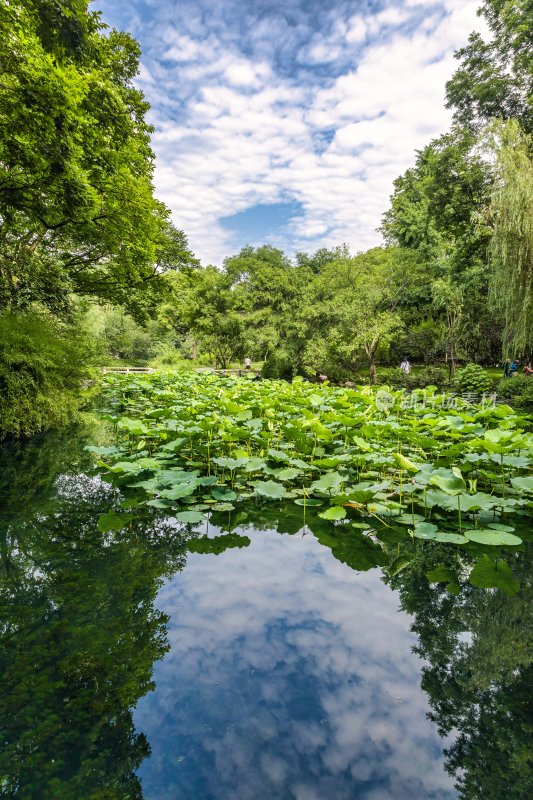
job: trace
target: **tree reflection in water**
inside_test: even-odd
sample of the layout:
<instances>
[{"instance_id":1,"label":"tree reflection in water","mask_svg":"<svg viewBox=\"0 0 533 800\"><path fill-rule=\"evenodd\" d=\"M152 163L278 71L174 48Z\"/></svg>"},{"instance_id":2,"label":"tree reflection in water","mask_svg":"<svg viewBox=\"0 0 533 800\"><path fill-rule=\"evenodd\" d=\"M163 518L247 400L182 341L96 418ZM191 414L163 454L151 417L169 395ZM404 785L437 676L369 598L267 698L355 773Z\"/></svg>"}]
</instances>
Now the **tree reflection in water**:
<instances>
[{"instance_id":1,"label":"tree reflection in water","mask_svg":"<svg viewBox=\"0 0 533 800\"><path fill-rule=\"evenodd\" d=\"M10 800L113 800L142 799L142 789L135 772L151 751L145 735L135 730L131 711L152 687L153 664L167 652L166 616L153 606L162 582L184 567L188 535L154 516L134 520L128 528L101 534L96 525L99 515L110 507L114 489L89 473L92 458L84 456L83 445L96 434L74 431L3 446L1 499L5 510L0 537L0 588L2 692L0 696L0 797ZM398 563L398 547L392 533L381 549L371 542L351 539L348 531L314 517L306 526L340 560L359 571L381 565L385 581L400 594L402 608L413 618L412 629L419 641L415 652L423 657L422 684L432 707L431 717L442 736L456 735L446 754L447 770L455 776L460 800L525 800L533 795L533 709L531 691L533 676L533 614L532 559L531 551L505 554L522 589L514 598L493 590L480 591L467 584L457 596L426 580L426 571L452 558L449 547L428 543L418 548L408 567L392 577L391 562ZM275 530L289 534L302 533L301 509L258 508L239 518L222 515L214 519L223 534L215 539L196 539L189 547L197 553L221 553L227 548L247 546L246 531Z\"/></svg>"},{"instance_id":2,"label":"tree reflection in water","mask_svg":"<svg viewBox=\"0 0 533 800\"><path fill-rule=\"evenodd\" d=\"M460 800L525 800L533 796L533 563L531 546L524 552L505 556L521 586L521 591L513 597L508 597L498 590L477 590L467 584L458 596L447 593L442 584L429 586L425 573L435 562L423 553L408 569L389 582L400 591L402 606L414 619L412 627L418 638L416 652L429 663L422 670L422 687L427 694L433 710L430 718L436 723L442 737L456 731L455 743L446 751L446 769L456 780ZM441 561L448 557L443 549Z\"/></svg>"},{"instance_id":3,"label":"tree reflection in water","mask_svg":"<svg viewBox=\"0 0 533 800\"><path fill-rule=\"evenodd\" d=\"M131 711L141 696L154 687L151 682L153 663L167 651L165 616L154 608L154 600L164 577L183 567L182 541L170 527L133 524L129 530L101 534L95 525L100 512L108 507L110 490L97 479L84 475L83 438L75 431L71 436L49 435L23 445L4 446L5 467L2 500L14 501L1 533L1 566L3 578L0 585L2 628L0 718L2 744L0 798L52 800L110 800L143 797L135 771L151 751L144 735L134 730ZM72 469L61 474L69 463Z\"/></svg>"}]
</instances>

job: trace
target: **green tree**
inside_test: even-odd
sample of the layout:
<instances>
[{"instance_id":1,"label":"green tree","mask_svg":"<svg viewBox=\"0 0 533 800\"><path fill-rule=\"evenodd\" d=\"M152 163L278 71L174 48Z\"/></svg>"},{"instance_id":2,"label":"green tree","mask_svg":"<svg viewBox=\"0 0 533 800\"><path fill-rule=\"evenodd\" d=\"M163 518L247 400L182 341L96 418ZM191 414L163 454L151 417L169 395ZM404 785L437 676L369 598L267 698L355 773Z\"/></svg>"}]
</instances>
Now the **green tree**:
<instances>
[{"instance_id":1,"label":"green tree","mask_svg":"<svg viewBox=\"0 0 533 800\"><path fill-rule=\"evenodd\" d=\"M523 133L515 120L493 128L491 139L491 148L495 158L495 180L487 216L493 229L489 252L492 275L492 297L494 305L502 311L505 319L504 341L507 354L512 351L521 353L528 352L533 346L533 137Z\"/></svg>"},{"instance_id":2,"label":"green tree","mask_svg":"<svg viewBox=\"0 0 533 800\"><path fill-rule=\"evenodd\" d=\"M461 65L447 85L447 107L454 109L456 119L460 124L479 128L492 119L516 119L525 131L533 133L533 59L531 55L533 46L533 0L484 0L479 11L488 24L492 39L485 41L479 33L472 33L467 46L459 50L456 55Z\"/></svg>"},{"instance_id":3,"label":"green tree","mask_svg":"<svg viewBox=\"0 0 533 800\"><path fill-rule=\"evenodd\" d=\"M281 250L268 246L255 248L245 247L237 255L225 260L224 269L231 281L236 307L243 319L246 347L250 355L260 359L267 359L270 355L283 353L292 360L298 361L297 354L292 352L297 341L297 320L303 298L303 291L312 273L308 266L293 265Z\"/></svg>"},{"instance_id":4,"label":"green tree","mask_svg":"<svg viewBox=\"0 0 533 800\"><path fill-rule=\"evenodd\" d=\"M173 292L171 301L161 309L160 320L163 324L170 325L181 337L191 337L192 356L196 357L198 348L209 357L214 366L225 369L235 360L243 357L245 343L243 319L236 306L236 294L232 290L232 279L228 274L212 266L186 271L167 276Z\"/></svg>"},{"instance_id":5,"label":"green tree","mask_svg":"<svg viewBox=\"0 0 533 800\"><path fill-rule=\"evenodd\" d=\"M483 223L494 177L479 138L469 130L455 128L449 133L432 142L418 154L415 165L396 180L390 208L384 217L382 230L387 241L415 250L426 265L426 270L418 285L416 294L410 296L401 309L409 330L430 319L437 323L433 327L436 337L430 348L435 354L450 351L449 337L450 325L445 305L435 306L433 285L438 279L455 288L462 296L460 319L455 327L456 355L471 360L495 361L501 355L501 315L488 307L490 273L487 267L487 252L491 232L489 226ZM439 325L448 330L448 335L440 336Z\"/></svg>"},{"instance_id":6,"label":"green tree","mask_svg":"<svg viewBox=\"0 0 533 800\"><path fill-rule=\"evenodd\" d=\"M304 312L308 326L308 342L306 350L306 366L312 370L324 370L333 377L339 368L352 376L361 362L367 362L371 383L377 380L376 356L379 350L386 351L392 340L400 334L403 324L397 309L403 293L416 278L416 255L400 248L375 248L367 252L327 264L310 285Z\"/></svg>"},{"instance_id":7,"label":"green tree","mask_svg":"<svg viewBox=\"0 0 533 800\"><path fill-rule=\"evenodd\" d=\"M124 306L141 318L162 289L161 273L191 259L184 236L170 225L168 210L153 197L153 157L149 140L151 129L144 118L149 106L132 82L138 70L139 45L126 34L106 29L97 13L88 11L88 0L18 0L0 5L0 114L3 132L0 136L0 307L24 308L37 301L56 313L66 313L71 294L88 295Z\"/></svg>"}]
</instances>

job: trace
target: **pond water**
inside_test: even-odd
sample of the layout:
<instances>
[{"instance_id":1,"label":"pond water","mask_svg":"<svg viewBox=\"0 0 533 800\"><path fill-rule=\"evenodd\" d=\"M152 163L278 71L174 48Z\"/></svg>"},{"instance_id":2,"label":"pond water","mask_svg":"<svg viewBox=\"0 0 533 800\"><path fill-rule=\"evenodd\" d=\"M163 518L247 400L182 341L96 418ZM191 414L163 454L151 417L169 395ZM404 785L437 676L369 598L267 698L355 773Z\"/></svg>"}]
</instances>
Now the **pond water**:
<instances>
[{"instance_id":1,"label":"pond water","mask_svg":"<svg viewBox=\"0 0 533 800\"><path fill-rule=\"evenodd\" d=\"M135 521L130 529L101 533L95 523L112 501L113 489L91 471L92 459L82 448L103 435L97 427L38 437L26 444L5 444L2 450L1 608L2 652L0 798L50 800L176 800L430 800L530 798L533 790L532 753L533 604L531 552L512 554L522 588L515 597L468 587L457 596L426 580L428 542L410 566L392 578L377 567L359 571L338 560L301 520L301 508L272 506L251 509L245 519L223 521L207 530L208 540L196 547L188 541L198 530L155 515Z\"/></svg>"}]
</instances>

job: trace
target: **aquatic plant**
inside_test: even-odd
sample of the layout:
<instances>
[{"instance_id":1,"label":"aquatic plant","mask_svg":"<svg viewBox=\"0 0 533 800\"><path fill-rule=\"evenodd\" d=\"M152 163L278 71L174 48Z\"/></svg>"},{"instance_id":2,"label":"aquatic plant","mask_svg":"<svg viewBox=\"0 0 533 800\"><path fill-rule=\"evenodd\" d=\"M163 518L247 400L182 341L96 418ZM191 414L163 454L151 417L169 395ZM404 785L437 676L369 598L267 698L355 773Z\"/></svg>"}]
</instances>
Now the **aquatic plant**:
<instances>
[{"instance_id":1,"label":"aquatic plant","mask_svg":"<svg viewBox=\"0 0 533 800\"><path fill-rule=\"evenodd\" d=\"M331 526L338 551L340 534L347 548L357 538L364 537L373 548L394 544L400 557L400 544L427 540L484 555L505 548L523 547L533 511L533 435L528 429L529 420L506 405L478 405L430 389L410 393L373 387L350 388L314 385L306 382L257 381L210 374L186 373L137 377L119 376L109 378L103 397L102 413L116 428L117 444L110 448L94 448L101 474L119 490L121 507L100 520L100 527L126 525L143 507L155 509L192 525L201 522L206 515L266 502L292 502L301 507L304 518L317 514ZM511 583L498 575L500 561L488 557L492 566L478 561L472 579L511 591ZM459 561L453 579L446 580L453 590L462 572Z\"/></svg>"}]
</instances>

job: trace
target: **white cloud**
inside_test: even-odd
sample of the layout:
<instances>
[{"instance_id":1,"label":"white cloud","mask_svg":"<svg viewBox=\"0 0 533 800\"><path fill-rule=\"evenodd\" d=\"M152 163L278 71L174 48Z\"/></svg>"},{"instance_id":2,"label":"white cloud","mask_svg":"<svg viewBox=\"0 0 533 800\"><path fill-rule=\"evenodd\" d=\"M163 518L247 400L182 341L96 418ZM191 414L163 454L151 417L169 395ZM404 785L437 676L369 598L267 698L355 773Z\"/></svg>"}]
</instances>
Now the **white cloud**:
<instances>
[{"instance_id":1,"label":"white cloud","mask_svg":"<svg viewBox=\"0 0 533 800\"><path fill-rule=\"evenodd\" d=\"M448 128L451 116L444 108L444 85L456 67L452 52L465 42L471 30L482 25L476 15L478 0L406 0L401 5L392 2L378 14L332 14L330 9L318 24L308 12L289 19L290 8L252 19L243 14L242 29L227 28L224 4L216 3L202 15L190 15L182 26L154 5L154 22L144 42L142 85L153 107L152 119L156 129L152 142L158 159L155 180L158 196L171 207L176 224L186 231L192 247L204 262L219 263L243 244L225 229L219 220L257 204L293 200L303 209L274 240L290 252L347 242L355 252L380 242L375 230L388 204L393 180L413 163L414 151Z\"/></svg>"}]
</instances>

